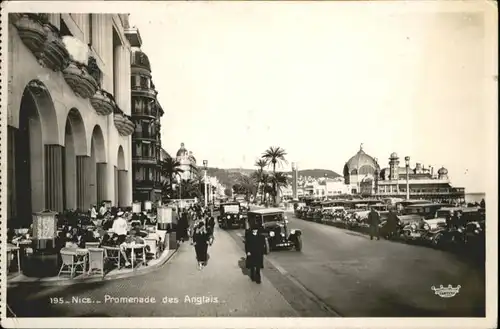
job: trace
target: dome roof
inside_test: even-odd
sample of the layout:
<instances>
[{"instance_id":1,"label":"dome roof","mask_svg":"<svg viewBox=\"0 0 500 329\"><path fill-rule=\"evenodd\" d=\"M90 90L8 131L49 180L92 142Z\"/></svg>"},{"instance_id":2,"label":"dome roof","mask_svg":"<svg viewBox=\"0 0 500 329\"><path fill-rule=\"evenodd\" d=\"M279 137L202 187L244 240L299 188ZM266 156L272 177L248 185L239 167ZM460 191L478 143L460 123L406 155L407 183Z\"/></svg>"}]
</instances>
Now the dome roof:
<instances>
[{"instance_id":1,"label":"dome roof","mask_svg":"<svg viewBox=\"0 0 500 329\"><path fill-rule=\"evenodd\" d=\"M177 152L177 157L181 156L185 156L188 155L188 152L186 148L185 147L184 143L181 143L181 147L180 148Z\"/></svg>"},{"instance_id":2,"label":"dome roof","mask_svg":"<svg viewBox=\"0 0 500 329\"><path fill-rule=\"evenodd\" d=\"M146 54L143 52L138 48L133 48L131 52L131 65L133 66L137 66L142 67L146 69L151 72L150 62Z\"/></svg>"},{"instance_id":3,"label":"dome roof","mask_svg":"<svg viewBox=\"0 0 500 329\"><path fill-rule=\"evenodd\" d=\"M364 152L362 148L360 148L360 150L352 157L347 161L346 166L347 166L349 170L361 168L361 167L366 165L370 166L374 168L379 168L379 167L374 158Z\"/></svg>"},{"instance_id":4,"label":"dome roof","mask_svg":"<svg viewBox=\"0 0 500 329\"><path fill-rule=\"evenodd\" d=\"M446 168L442 167L438 170L438 174L441 175L446 175L448 174L448 170Z\"/></svg>"},{"instance_id":5,"label":"dome roof","mask_svg":"<svg viewBox=\"0 0 500 329\"><path fill-rule=\"evenodd\" d=\"M397 159L398 157L398 156L396 152L392 152L394 153L391 153L390 158L393 159Z\"/></svg>"}]
</instances>

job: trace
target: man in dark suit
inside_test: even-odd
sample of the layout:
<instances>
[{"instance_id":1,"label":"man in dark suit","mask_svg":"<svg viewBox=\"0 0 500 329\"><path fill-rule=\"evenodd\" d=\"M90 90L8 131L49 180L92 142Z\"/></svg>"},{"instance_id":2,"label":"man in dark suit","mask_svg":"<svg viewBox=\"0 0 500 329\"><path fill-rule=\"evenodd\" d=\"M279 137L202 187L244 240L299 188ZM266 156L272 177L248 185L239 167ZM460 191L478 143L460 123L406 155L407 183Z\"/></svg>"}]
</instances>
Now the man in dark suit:
<instances>
[{"instance_id":1,"label":"man in dark suit","mask_svg":"<svg viewBox=\"0 0 500 329\"><path fill-rule=\"evenodd\" d=\"M374 235L379 241L379 225L381 222L379 213L372 207L370 212L368 216L368 222L370 226L370 239L373 240Z\"/></svg>"},{"instance_id":2,"label":"man in dark suit","mask_svg":"<svg viewBox=\"0 0 500 329\"><path fill-rule=\"evenodd\" d=\"M254 225L254 227L247 229L245 233L245 251L247 256L246 263L246 267L250 269L250 275L252 280L259 284L261 283L261 276L260 271L263 267L264 260L263 260L266 248L266 241L264 236L260 227Z\"/></svg>"}]
</instances>

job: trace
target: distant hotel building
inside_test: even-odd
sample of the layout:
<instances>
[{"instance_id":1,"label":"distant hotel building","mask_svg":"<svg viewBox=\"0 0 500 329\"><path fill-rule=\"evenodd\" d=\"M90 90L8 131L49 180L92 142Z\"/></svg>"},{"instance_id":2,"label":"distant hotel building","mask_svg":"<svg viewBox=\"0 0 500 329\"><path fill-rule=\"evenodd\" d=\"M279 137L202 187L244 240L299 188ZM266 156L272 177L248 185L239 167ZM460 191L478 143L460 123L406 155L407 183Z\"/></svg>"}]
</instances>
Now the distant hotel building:
<instances>
[{"instance_id":1,"label":"distant hotel building","mask_svg":"<svg viewBox=\"0 0 500 329\"><path fill-rule=\"evenodd\" d=\"M194 179L194 168L196 168L197 162L194 156L192 151L188 151L185 147L184 143L181 143L181 148L177 151L176 158L180 165L181 170L182 168L181 179L186 180Z\"/></svg>"},{"instance_id":2,"label":"distant hotel building","mask_svg":"<svg viewBox=\"0 0 500 329\"><path fill-rule=\"evenodd\" d=\"M393 197L400 198L405 198L407 194L407 177L408 175L409 194L411 199L424 199L434 201L444 200L445 201L464 201L465 195L465 189L452 187L451 183L448 177L448 170L442 166L435 174L432 167L425 168L421 163L416 163L415 169L410 167L408 158L408 165L401 167L399 156L395 153L391 154L389 160L389 167L381 169L376 159L366 154L361 147L357 154L350 159L344 167L344 180L351 194L359 194L363 196Z\"/></svg>"},{"instance_id":3,"label":"distant hotel building","mask_svg":"<svg viewBox=\"0 0 500 329\"><path fill-rule=\"evenodd\" d=\"M140 49L142 42L138 29L126 26L125 33L132 47L131 54L131 89L132 119L135 124L135 130L132 136L132 157L133 179L133 200L142 202L149 200L155 202L161 200L163 180L162 180L160 161L162 156L161 139L161 127L160 120L164 113L162 108L157 99L157 92L153 83L152 79L150 62L147 56Z\"/></svg>"}]
</instances>

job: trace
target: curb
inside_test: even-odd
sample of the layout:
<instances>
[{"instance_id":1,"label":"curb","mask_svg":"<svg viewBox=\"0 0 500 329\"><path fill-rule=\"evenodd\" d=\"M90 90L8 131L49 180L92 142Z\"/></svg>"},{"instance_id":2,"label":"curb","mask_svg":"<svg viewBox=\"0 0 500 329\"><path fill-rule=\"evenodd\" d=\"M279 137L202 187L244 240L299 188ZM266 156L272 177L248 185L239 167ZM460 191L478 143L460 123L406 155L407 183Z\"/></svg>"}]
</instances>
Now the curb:
<instances>
[{"instance_id":1,"label":"curb","mask_svg":"<svg viewBox=\"0 0 500 329\"><path fill-rule=\"evenodd\" d=\"M107 276L101 277L86 278L76 279L72 279L57 281L41 281L15 282L7 282L7 288L15 288L21 286L30 286L30 285L38 287L68 286L79 284L83 284L107 281L135 277L143 275L148 274L158 269L170 260L176 255L179 248L172 250L172 252L165 257L165 259L154 265L150 266L146 266L136 271L125 273L118 273Z\"/></svg>"}]
</instances>

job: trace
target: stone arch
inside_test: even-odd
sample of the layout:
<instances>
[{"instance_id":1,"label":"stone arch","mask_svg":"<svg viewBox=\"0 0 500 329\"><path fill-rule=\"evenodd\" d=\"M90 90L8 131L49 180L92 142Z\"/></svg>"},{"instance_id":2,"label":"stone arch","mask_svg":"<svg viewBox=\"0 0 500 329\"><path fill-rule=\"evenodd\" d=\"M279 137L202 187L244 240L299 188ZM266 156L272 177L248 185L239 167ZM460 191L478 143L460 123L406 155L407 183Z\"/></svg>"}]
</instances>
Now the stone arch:
<instances>
[{"instance_id":1,"label":"stone arch","mask_svg":"<svg viewBox=\"0 0 500 329\"><path fill-rule=\"evenodd\" d=\"M59 128L56 111L52 97L46 85L37 79L29 81L25 88L21 100L20 107L21 109L25 97L31 97L39 116L42 128L42 141L46 144L63 144L59 142ZM18 125L22 118L22 113L19 111Z\"/></svg>"},{"instance_id":2,"label":"stone arch","mask_svg":"<svg viewBox=\"0 0 500 329\"><path fill-rule=\"evenodd\" d=\"M350 174L353 175L358 175L358 170L357 169L353 169Z\"/></svg>"},{"instance_id":3,"label":"stone arch","mask_svg":"<svg viewBox=\"0 0 500 329\"><path fill-rule=\"evenodd\" d=\"M36 99L47 97L46 93L33 91L30 86L26 86L18 108L19 119L17 123L17 129L12 129L8 136L9 142L12 148L8 157L9 163L9 175L12 179L9 183L8 195L9 215L16 220L15 226L25 226L29 225L33 212L45 209L45 187L44 172L45 166L43 137L46 133L47 128L46 124L52 122L50 117L45 120L45 126L42 120L42 114L48 115L38 107L42 102Z\"/></svg>"},{"instance_id":4,"label":"stone arch","mask_svg":"<svg viewBox=\"0 0 500 329\"><path fill-rule=\"evenodd\" d=\"M80 112L77 108L71 108L67 115L66 124L66 131L64 139L64 145L66 145L66 138L68 135L68 128L73 138L74 147L76 155L88 155L88 149L86 137L87 135L85 124Z\"/></svg>"},{"instance_id":5,"label":"stone arch","mask_svg":"<svg viewBox=\"0 0 500 329\"><path fill-rule=\"evenodd\" d=\"M91 147L93 147L95 151L95 154L96 162L100 163L104 163L107 162L107 158L106 145L103 132L101 128L97 123L94 127L91 138Z\"/></svg>"},{"instance_id":6,"label":"stone arch","mask_svg":"<svg viewBox=\"0 0 500 329\"><path fill-rule=\"evenodd\" d=\"M126 168L125 161L125 157L123 147L120 145L117 152L117 166L118 170L125 170Z\"/></svg>"}]
</instances>

